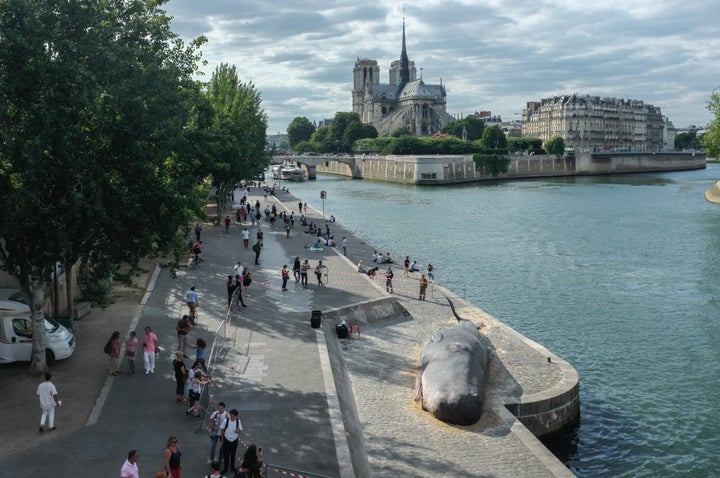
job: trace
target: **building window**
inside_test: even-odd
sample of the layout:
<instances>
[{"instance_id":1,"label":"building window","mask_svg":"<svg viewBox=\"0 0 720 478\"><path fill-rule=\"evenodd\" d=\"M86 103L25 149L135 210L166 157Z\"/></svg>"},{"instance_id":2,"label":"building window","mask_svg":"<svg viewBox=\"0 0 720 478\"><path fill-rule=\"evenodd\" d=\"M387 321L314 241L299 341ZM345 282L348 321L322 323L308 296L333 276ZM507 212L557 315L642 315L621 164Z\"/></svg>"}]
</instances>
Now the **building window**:
<instances>
[{"instance_id":1,"label":"building window","mask_svg":"<svg viewBox=\"0 0 720 478\"><path fill-rule=\"evenodd\" d=\"M437 179L437 173L421 173L421 179L425 180L430 179Z\"/></svg>"}]
</instances>

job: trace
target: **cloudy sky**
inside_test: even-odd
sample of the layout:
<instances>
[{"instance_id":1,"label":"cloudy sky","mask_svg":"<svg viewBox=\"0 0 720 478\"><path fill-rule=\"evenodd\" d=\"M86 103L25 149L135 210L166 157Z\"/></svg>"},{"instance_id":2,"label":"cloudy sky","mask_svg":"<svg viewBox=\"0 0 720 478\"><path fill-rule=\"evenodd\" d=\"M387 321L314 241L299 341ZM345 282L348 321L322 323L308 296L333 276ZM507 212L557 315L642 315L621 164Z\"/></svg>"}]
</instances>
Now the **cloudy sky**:
<instances>
[{"instance_id":1,"label":"cloudy sky","mask_svg":"<svg viewBox=\"0 0 720 478\"><path fill-rule=\"evenodd\" d=\"M204 34L209 40L204 49L206 80L220 62L236 65L241 81L253 83L262 96L262 105L269 119L268 134L284 133L290 121L298 115L316 121L333 117L336 111L351 111L352 70L357 57L378 60L382 83L387 83L390 62L400 57L402 20L405 15L408 54L426 83L447 85L447 111L458 118L485 109L507 120L519 119L526 102L552 96L573 93L638 99L657 106L679 128L704 125L712 118L706 107L709 97L720 85L720 16L715 2L690 2L675 0L417 0L405 4L372 0L170 0L164 7L173 18L173 30L187 40Z\"/></svg>"}]
</instances>

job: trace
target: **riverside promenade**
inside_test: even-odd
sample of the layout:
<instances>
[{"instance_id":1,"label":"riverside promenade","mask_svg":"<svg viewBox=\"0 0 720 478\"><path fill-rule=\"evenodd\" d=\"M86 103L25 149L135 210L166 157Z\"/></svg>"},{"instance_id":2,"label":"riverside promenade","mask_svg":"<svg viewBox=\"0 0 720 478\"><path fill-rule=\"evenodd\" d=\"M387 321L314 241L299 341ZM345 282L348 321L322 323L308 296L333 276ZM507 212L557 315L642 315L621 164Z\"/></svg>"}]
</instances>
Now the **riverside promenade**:
<instances>
[{"instance_id":1,"label":"riverside promenade","mask_svg":"<svg viewBox=\"0 0 720 478\"><path fill-rule=\"evenodd\" d=\"M42 434L26 449L0 458L0 468L4 477L64 476L83 477L116 477L129 449L139 449L140 477L152 477L163 468L162 453L169 435L178 436L184 478L206 476L210 441L199 419L185 416L183 404L175 403L172 354L177 347L175 323L186 310L185 290L196 285L200 303L199 321L188 337L210 339L219 328L232 346L219 357L210 389L210 409L220 400L238 411L244 430L238 452L252 442L263 448L268 477L290 476L365 477L431 476L522 477L561 477L573 475L505 408L508 403L519 416L536 403L548 403L577 389L577 374L567 363L441 287L442 279L428 288L428 301L417 301L418 275L403 279L402 264L395 264L394 294L385 293L383 273L373 280L355 270L359 259L369 266L374 245L344 229L340 223L325 222L319 212L309 207L307 216L324 228L326 223L339 244L348 237L348 255L344 258L341 247L309 252L306 248L315 240L297 223L288 238L281 223L272 227L263 220L264 244L259 265L253 265L254 253L241 245L241 225L233 223L227 235L223 226L203 225L204 261L199 269L182 268L174 278L167 270L156 269L150 277L140 311L129 320L129 330L137 330L140 339L145 326L150 325L160 338L161 353L154 374L144 375L141 359L135 376L107 377L100 387L88 387L81 392L97 399L83 428L62 431L64 415L72 410L70 382L55 381L65 403L57 412L58 431ZM475 322L491 340L495 350L490 356L485 412L479 423L468 427L451 426L435 420L414 401L414 383L421 350L430 332L456 323L443 294L453 299L460 315ZM240 308L227 329L222 328L227 302L225 282L237 260L249 267L254 281L245 297L248 308ZM280 271L284 263L291 267L296 255L315 266L320 259L327 267L326 284L320 288L311 272L308 289L290 279L288 292L281 291ZM250 202L274 203L281 210L297 210L298 199L282 192L266 200L258 189L252 189ZM335 334L335 324L343 317L360 326L360 335L340 342ZM38 407L35 395L26 398L33 422L24 425L37 432ZM79 343L78 348L93 348L94 360L105 361L101 343ZM322 328L310 328L311 310L323 311ZM58 365L72 371L74 357ZM404 251L389 251L398 259ZM330 211L341 219L342 211ZM253 239L257 228L249 228Z\"/></svg>"}]
</instances>

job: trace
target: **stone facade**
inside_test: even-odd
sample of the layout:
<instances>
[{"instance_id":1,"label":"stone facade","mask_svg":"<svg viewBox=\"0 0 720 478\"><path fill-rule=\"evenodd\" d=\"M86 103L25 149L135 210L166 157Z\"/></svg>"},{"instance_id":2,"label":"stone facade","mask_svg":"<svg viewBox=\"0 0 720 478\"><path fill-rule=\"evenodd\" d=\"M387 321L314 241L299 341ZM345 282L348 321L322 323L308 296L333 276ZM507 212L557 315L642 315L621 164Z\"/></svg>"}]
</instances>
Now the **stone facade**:
<instances>
[{"instance_id":1,"label":"stone facade","mask_svg":"<svg viewBox=\"0 0 720 478\"><path fill-rule=\"evenodd\" d=\"M353 69L353 87L352 96L353 112L357 112L362 123L374 125L380 136L389 136L396 128L407 127L415 136L430 136L438 132L453 119L446 111L446 90L442 84L438 85L425 84L422 79L416 77L417 71L414 63L407 58L405 39L405 27L403 22L401 59L392 62L389 71L389 84L380 83L380 69L376 60L358 58Z\"/></svg>"},{"instance_id":2,"label":"stone facade","mask_svg":"<svg viewBox=\"0 0 720 478\"><path fill-rule=\"evenodd\" d=\"M664 129L665 121L659 108L637 100L594 96L565 95L545 98L538 102L529 102L523 111L522 136L541 138L544 142L553 137L560 136L565 140L566 147L573 148L577 151L633 151L642 150L659 151L665 148Z\"/></svg>"}]
</instances>

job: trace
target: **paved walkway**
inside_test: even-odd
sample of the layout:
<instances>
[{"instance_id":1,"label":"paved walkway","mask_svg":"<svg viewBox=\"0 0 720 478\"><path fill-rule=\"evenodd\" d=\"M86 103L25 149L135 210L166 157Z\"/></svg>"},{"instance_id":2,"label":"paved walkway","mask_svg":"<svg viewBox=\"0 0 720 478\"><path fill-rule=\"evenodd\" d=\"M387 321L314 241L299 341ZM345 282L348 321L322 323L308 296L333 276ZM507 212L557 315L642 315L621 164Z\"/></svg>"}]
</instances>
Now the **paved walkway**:
<instances>
[{"instance_id":1,"label":"paved walkway","mask_svg":"<svg viewBox=\"0 0 720 478\"><path fill-rule=\"evenodd\" d=\"M197 419L185 416L183 405L175 403L172 355L177 346L174 324L185 310L185 290L195 284L200 300L199 324L189 334L189 341L198 337L211 338L226 316L226 279L237 259L250 268L254 281L245 299L249 307L240 309L226 335L233 346L218 364L211 389L211 407L221 400L239 411L244 430L240 440L262 446L266 464L335 477L368 476L367 468L352 469L350 456L366 448L366 460L373 476L570 476L566 469L507 414L489 412L473 427L451 427L434 420L414 403L414 375L423 343L432 329L455 322L437 287L429 289L428 302L416 301L417 276L403 280L401 265L396 269L395 296L413 317L388 322L360 324L362 337L342 343L355 401L355 410L347 409L347 386L333 376L324 333L309 326L311 310L331 311L350 305L387 299L382 278L373 281L354 271L358 259L368 264L373 247L335 223L327 223L339 243L344 235L349 238L348 258L342 256L342 248L306 251L313 239L297 224L288 239L283 226L262 224L265 239L259 266L253 265L254 252L241 246L240 226L233 223L227 235L223 227L206 224L203 236L205 261L199 269L181 269L176 278L160 268L151 278L142 313L129 328L140 331L149 324L160 338L162 352L154 375L140 374L107 378L85 429L52 438L49 433L26 451L0 459L0 468L6 477L63 476L84 477L117 476L129 448L139 449L141 477L151 477L163 468L162 455L168 436L177 435L182 453L183 477L200 477L208 473L209 439ZM533 368L547 360L542 351L524 351L521 358L511 353L518 340L481 312L453 296L463 316L484 324L498 351L492 363L488 403L510 395L545 389L556 379L550 366L540 374ZM327 286L318 287L312 273L307 290L290 279L288 292L281 291L280 268L286 263L291 269L294 257L308 258L313 266L320 260L328 266ZM281 207L297 208L297 199L280 192L272 200ZM359 441L350 429L363 430ZM272 467L267 476L282 476ZM360 423L347 422L356 413ZM318 211L309 211L318 222ZM259 195L263 208L267 202Z\"/></svg>"}]
</instances>

